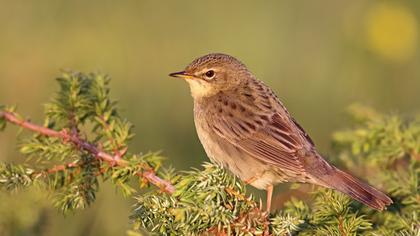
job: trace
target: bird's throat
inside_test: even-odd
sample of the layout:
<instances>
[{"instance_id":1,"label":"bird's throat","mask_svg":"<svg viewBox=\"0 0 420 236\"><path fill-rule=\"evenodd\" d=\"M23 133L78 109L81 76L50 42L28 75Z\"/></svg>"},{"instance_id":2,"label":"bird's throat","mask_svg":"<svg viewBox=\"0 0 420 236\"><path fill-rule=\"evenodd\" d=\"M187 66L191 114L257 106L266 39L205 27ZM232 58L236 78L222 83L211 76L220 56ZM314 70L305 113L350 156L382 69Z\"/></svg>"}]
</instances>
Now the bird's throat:
<instances>
[{"instance_id":1,"label":"bird's throat","mask_svg":"<svg viewBox=\"0 0 420 236\"><path fill-rule=\"evenodd\" d=\"M212 87L211 85L207 84L207 82L200 80L196 80L192 79L186 81L189 83L191 94L194 99L199 99L211 96L217 93L217 90Z\"/></svg>"}]
</instances>

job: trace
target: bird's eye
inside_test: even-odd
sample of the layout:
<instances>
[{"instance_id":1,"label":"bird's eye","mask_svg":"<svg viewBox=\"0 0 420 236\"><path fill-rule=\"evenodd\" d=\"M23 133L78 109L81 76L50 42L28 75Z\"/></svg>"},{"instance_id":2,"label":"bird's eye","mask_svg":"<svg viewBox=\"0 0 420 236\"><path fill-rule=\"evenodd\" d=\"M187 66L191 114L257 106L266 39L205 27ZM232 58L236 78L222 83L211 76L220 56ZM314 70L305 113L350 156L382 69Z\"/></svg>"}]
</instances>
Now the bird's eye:
<instances>
[{"instance_id":1,"label":"bird's eye","mask_svg":"<svg viewBox=\"0 0 420 236\"><path fill-rule=\"evenodd\" d=\"M206 77L208 78L212 78L214 76L215 72L212 70L208 70L205 74Z\"/></svg>"}]
</instances>

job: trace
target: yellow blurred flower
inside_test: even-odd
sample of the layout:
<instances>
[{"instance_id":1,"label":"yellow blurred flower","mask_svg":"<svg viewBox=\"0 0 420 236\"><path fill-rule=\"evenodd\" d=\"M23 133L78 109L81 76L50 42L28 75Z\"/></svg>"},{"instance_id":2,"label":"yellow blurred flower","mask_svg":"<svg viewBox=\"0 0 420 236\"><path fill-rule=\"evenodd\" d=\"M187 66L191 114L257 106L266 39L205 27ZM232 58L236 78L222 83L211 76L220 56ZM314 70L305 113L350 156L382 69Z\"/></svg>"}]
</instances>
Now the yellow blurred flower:
<instances>
[{"instance_id":1,"label":"yellow blurred flower","mask_svg":"<svg viewBox=\"0 0 420 236\"><path fill-rule=\"evenodd\" d=\"M416 18L410 10L404 6L387 3L381 3L373 6L368 13L366 25L367 33L367 42L370 49L384 58L392 60L392 61L401 62L405 61L413 56L418 44L418 26Z\"/></svg>"}]
</instances>

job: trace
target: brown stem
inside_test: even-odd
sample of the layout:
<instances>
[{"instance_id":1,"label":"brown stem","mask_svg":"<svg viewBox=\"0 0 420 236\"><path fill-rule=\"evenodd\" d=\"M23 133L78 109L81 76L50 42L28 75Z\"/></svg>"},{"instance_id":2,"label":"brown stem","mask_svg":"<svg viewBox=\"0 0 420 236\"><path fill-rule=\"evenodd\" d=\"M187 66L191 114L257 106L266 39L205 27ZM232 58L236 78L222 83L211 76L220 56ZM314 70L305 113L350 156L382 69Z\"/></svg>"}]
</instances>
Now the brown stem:
<instances>
[{"instance_id":1,"label":"brown stem","mask_svg":"<svg viewBox=\"0 0 420 236\"><path fill-rule=\"evenodd\" d=\"M112 166L116 165L120 166L124 166L128 165L128 162L117 157L111 155L98 149L95 145L88 142L76 136L69 134L66 130L58 131L34 124L30 122L24 120L17 117L14 113L5 111L0 111L0 118L3 117L7 121L21 127L43 135L45 136L61 138L65 141L69 141L84 150L107 162ZM137 175L145 178L151 183L162 189L162 190L171 194L175 191L174 186L169 182L158 177L153 170L148 170L143 172L137 174ZM66 166L61 166L64 168Z\"/></svg>"},{"instance_id":2,"label":"brown stem","mask_svg":"<svg viewBox=\"0 0 420 236\"><path fill-rule=\"evenodd\" d=\"M65 164L53 166L53 167L47 170L48 175L49 174L52 174L60 171L64 171L69 168L74 168L79 166L78 163L74 162L73 162Z\"/></svg>"},{"instance_id":3,"label":"brown stem","mask_svg":"<svg viewBox=\"0 0 420 236\"><path fill-rule=\"evenodd\" d=\"M35 179L41 177L41 176L45 176L47 175L56 173L61 171L65 171L70 168L74 168L79 167L79 164L76 162L70 162L72 163L68 163L60 165L56 165L49 169L32 173L31 176L33 176Z\"/></svg>"},{"instance_id":4,"label":"brown stem","mask_svg":"<svg viewBox=\"0 0 420 236\"><path fill-rule=\"evenodd\" d=\"M341 215L338 217L339 223L338 225L341 236L346 236L346 234L344 230L343 223L343 219Z\"/></svg>"}]
</instances>

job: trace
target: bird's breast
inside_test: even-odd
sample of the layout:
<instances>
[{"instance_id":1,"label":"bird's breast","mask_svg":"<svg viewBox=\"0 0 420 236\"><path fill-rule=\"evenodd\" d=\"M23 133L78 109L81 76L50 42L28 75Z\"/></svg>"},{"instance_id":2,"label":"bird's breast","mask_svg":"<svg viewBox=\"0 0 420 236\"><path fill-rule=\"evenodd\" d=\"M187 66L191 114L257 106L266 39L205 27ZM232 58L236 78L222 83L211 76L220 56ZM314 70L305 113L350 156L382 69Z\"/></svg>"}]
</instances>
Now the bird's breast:
<instances>
[{"instance_id":1,"label":"bird's breast","mask_svg":"<svg viewBox=\"0 0 420 236\"><path fill-rule=\"evenodd\" d=\"M257 188L262 189L266 188L269 185L275 183L282 182L282 178L279 178L278 172L274 171L269 165L263 163L254 157L251 156L240 148L234 145L227 140L216 133L211 128L213 120L207 120L206 111L203 107L195 106L194 111L194 118L197 134L204 148L207 155L211 161L227 169L242 180L247 180L255 178L255 181L250 184Z\"/></svg>"}]
</instances>

